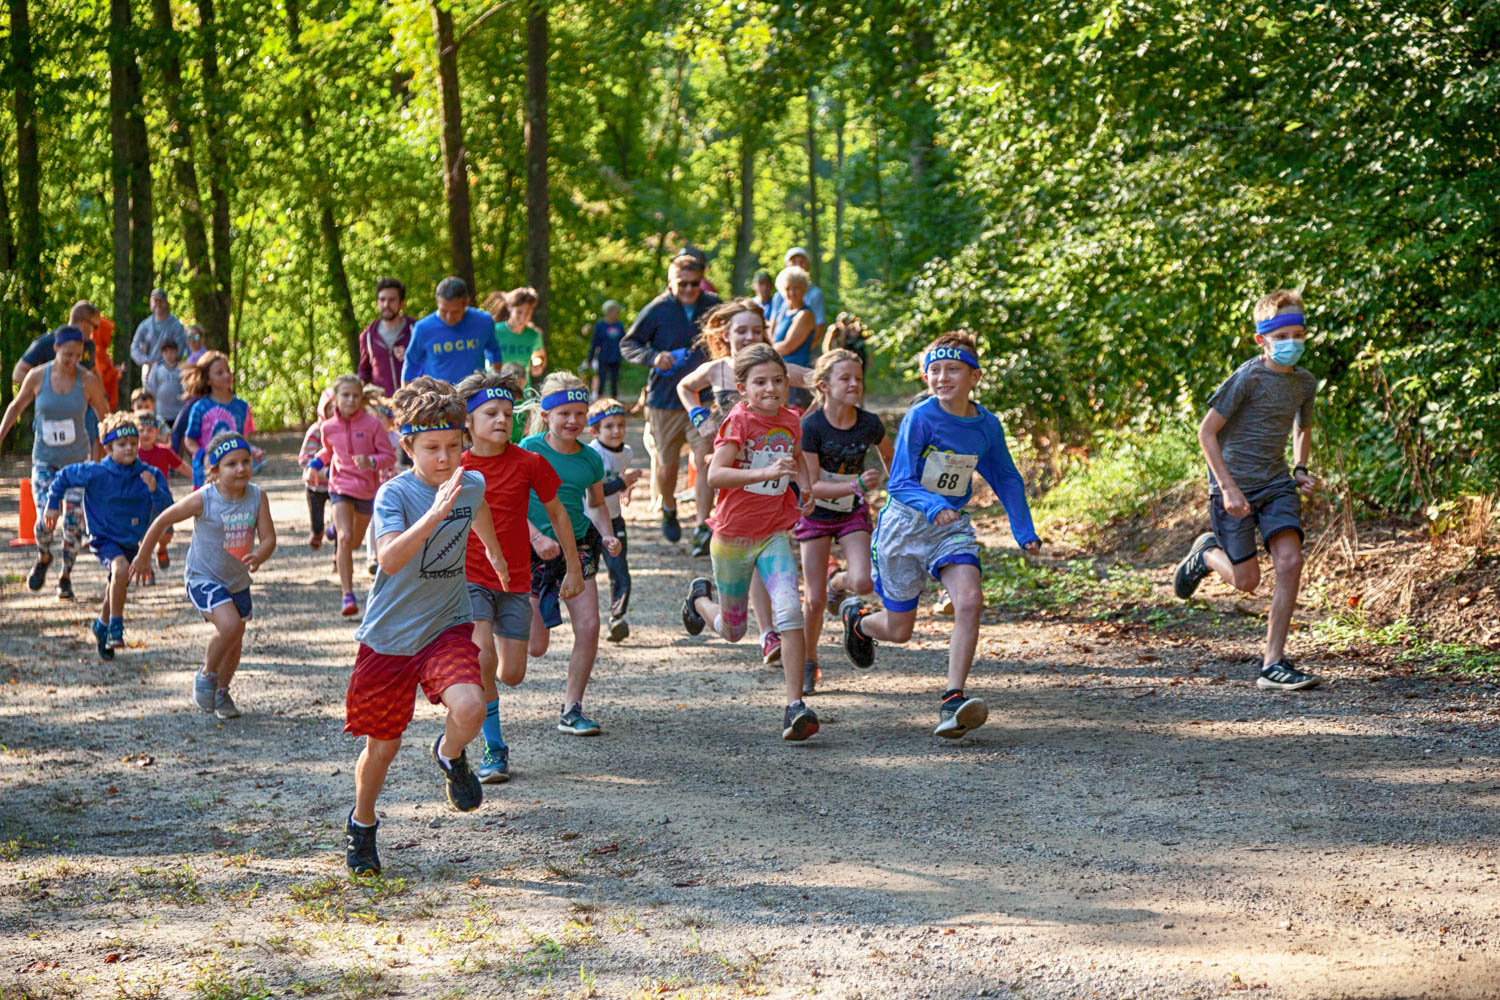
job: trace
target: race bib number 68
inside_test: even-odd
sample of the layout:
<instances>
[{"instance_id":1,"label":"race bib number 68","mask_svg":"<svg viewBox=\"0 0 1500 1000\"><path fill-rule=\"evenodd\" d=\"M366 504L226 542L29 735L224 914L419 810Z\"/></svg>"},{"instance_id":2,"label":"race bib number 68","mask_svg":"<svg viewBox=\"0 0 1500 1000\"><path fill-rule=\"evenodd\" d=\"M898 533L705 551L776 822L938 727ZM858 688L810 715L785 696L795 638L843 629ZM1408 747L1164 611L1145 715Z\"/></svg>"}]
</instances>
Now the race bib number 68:
<instances>
[{"instance_id":1,"label":"race bib number 68","mask_svg":"<svg viewBox=\"0 0 1500 1000\"><path fill-rule=\"evenodd\" d=\"M926 489L943 496L963 496L969 492L973 473L977 467L978 456L938 451L933 451L926 455L921 482Z\"/></svg>"}]
</instances>

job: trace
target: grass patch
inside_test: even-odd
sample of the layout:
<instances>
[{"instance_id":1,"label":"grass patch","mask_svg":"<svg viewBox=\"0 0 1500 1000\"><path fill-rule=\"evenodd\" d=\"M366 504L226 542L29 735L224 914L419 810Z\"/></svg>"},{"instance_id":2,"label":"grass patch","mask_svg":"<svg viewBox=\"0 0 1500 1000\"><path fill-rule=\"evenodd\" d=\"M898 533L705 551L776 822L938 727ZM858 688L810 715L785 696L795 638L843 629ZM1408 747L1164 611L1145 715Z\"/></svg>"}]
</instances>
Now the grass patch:
<instances>
[{"instance_id":1,"label":"grass patch","mask_svg":"<svg viewBox=\"0 0 1500 1000\"><path fill-rule=\"evenodd\" d=\"M276 995L267 989L263 978L251 976L239 977L231 976L221 968L216 966L201 967L199 976L189 987L190 995L199 1000L269 1000Z\"/></svg>"},{"instance_id":2,"label":"grass patch","mask_svg":"<svg viewBox=\"0 0 1500 1000\"><path fill-rule=\"evenodd\" d=\"M1015 611L1064 608L1079 609L1118 610L1121 603L1146 601L1153 597L1152 581L1147 573L1122 565L1107 565L1085 560L1046 564L1023 559L1011 553L992 550L986 553L983 585L986 606Z\"/></svg>"},{"instance_id":3,"label":"grass patch","mask_svg":"<svg viewBox=\"0 0 1500 1000\"><path fill-rule=\"evenodd\" d=\"M1201 473L1202 459L1194 432L1188 427L1176 424L1152 434L1135 427L1100 437L1091 455L1064 472L1059 482L1033 505L1037 521L1043 529L1058 532L1077 529L1086 537L1094 536L1107 526L1143 513L1153 501L1176 485Z\"/></svg>"},{"instance_id":4,"label":"grass patch","mask_svg":"<svg viewBox=\"0 0 1500 1000\"><path fill-rule=\"evenodd\" d=\"M1500 676L1500 653L1465 644L1430 640L1424 636L1419 626L1405 618L1381 625L1371 624L1362 609L1348 609L1309 623L1309 633L1333 652L1342 652L1365 645L1394 650L1395 663L1432 671L1489 677Z\"/></svg>"}]
</instances>

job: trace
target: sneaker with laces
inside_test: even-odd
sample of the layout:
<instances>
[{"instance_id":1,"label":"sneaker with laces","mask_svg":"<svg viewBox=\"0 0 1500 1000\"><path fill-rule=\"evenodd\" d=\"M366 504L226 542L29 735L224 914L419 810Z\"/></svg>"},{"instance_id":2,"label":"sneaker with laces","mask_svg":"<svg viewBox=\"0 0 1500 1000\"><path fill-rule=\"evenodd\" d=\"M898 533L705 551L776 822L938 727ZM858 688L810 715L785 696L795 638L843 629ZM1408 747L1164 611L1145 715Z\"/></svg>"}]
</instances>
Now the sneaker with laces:
<instances>
[{"instance_id":1,"label":"sneaker with laces","mask_svg":"<svg viewBox=\"0 0 1500 1000\"><path fill-rule=\"evenodd\" d=\"M875 654L875 642L857 630L856 625L860 618L869 613L863 606L857 597L849 597L840 606L840 615L844 626L843 647L847 657L853 665L861 669L868 669L873 665Z\"/></svg>"},{"instance_id":2,"label":"sneaker with laces","mask_svg":"<svg viewBox=\"0 0 1500 1000\"><path fill-rule=\"evenodd\" d=\"M705 577L697 577L691 582L689 591L682 608L682 619L685 630L690 635L698 635L703 631L707 623L696 609L696 600L701 597L713 600L713 585L711 580Z\"/></svg>"},{"instance_id":3,"label":"sneaker with laces","mask_svg":"<svg viewBox=\"0 0 1500 1000\"><path fill-rule=\"evenodd\" d=\"M939 616L952 616L954 612L954 607L951 597L945 589L939 591L939 595L932 605L932 614Z\"/></svg>"},{"instance_id":4,"label":"sneaker with laces","mask_svg":"<svg viewBox=\"0 0 1500 1000\"><path fill-rule=\"evenodd\" d=\"M108 627L108 636L111 647L115 649L119 649L124 648L125 644L123 636L123 621L117 623L111 622Z\"/></svg>"},{"instance_id":5,"label":"sneaker with laces","mask_svg":"<svg viewBox=\"0 0 1500 1000\"><path fill-rule=\"evenodd\" d=\"M690 554L695 557L703 557L709 555L712 536L712 531L707 524L700 524L694 532Z\"/></svg>"},{"instance_id":6,"label":"sneaker with laces","mask_svg":"<svg viewBox=\"0 0 1500 1000\"><path fill-rule=\"evenodd\" d=\"M960 692L952 695L941 704L939 715L939 724L933 734L948 739L956 739L983 725L987 719L987 707L982 700L975 698L967 698Z\"/></svg>"},{"instance_id":7,"label":"sneaker with laces","mask_svg":"<svg viewBox=\"0 0 1500 1000\"><path fill-rule=\"evenodd\" d=\"M343 597L341 615L345 617L351 617L358 614L359 610L356 598L353 593L346 593Z\"/></svg>"},{"instance_id":8,"label":"sneaker with laces","mask_svg":"<svg viewBox=\"0 0 1500 1000\"><path fill-rule=\"evenodd\" d=\"M585 716L582 711L581 702L562 713L557 727L559 731L570 735L581 736L598 736L601 732L601 728L598 723Z\"/></svg>"},{"instance_id":9,"label":"sneaker with laces","mask_svg":"<svg viewBox=\"0 0 1500 1000\"><path fill-rule=\"evenodd\" d=\"M1204 554L1210 549L1220 547L1215 535L1209 531L1198 535L1186 556L1178 563L1173 576L1173 589L1177 597L1184 600L1191 598L1200 584L1211 572L1204 558Z\"/></svg>"},{"instance_id":10,"label":"sneaker with laces","mask_svg":"<svg viewBox=\"0 0 1500 1000\"><path fill-rule=\"evenodd\" d=\"M780 662L782 654L782 642L779 633L772 629L763 638L761 644L761 651L764 665L769 665Z\"/></svg>"},{"instance_id":11,"label":"sneaker with laces","mask_svg":"<svg viewBox=\"0 0 1500 1000\"><path fill-rule=\"evenodd\" d=\"M96 618L91 624L91 631L96 640L96 646L99 656L104 660L112 660L115 654L110 644L107 624Z\"/></svg>"},{"instance_id":12,"label":"sneaker with laces","mask_svg":"<svg viewBox=\"0 0 1500 1000\"><path fill-rule=\"evenodd\" d=\"M816 693L816 684L821 678L821 671L816 660L806 659L804 665L804 671L802 685L802 694L806 696Z\"/></svg>"},{"instance_id":13,"label":"sneaker with laces","mask_svg":"<svg viewBox=\"0 0 1500 1000\"><path fill-rule=\"evenodd\" d=\"M441 733L435 740L430 749L431 756L446 778L446 797L455 810L467 812L478 808L482 801L483 795L480 782L468 764L465 751L452 758L450 764L444 765L439 755L439 750L443 737Z\"/></svg>"},{"instance_id":14,"label":"sneaker with laces","mask_svg":"<svg viewBox=\"0 0 1500 1000\"><path fill-rule=\"evenodd\" d=\"M609 630L607 635L608 641L617 643L623 641L630 636L630 628L628 622L623 619L611 619L609 623Z\"/></svg>"},{"instance_id":15,"label":"sneaker with laces","mask_svg":"<svg viewBox=\"0 0 1500 1000\"><path fill-rule=\"evenodd\" d=\"M320 549L323 542L323 534L320 532L312 532L308 538L308 545L311 550L316 551Z\"/></svg>"},{"instance_id":16,"label":"sneaker with laces","mask_svg":"<svg viewBox=\"0 0 1500 1000\"><path fill-rule=\"evenodd\" d=\"M215 696L217 679L216 675L208 675L199 670L194 674L193 699L197 708L204 712L213 712L215 708Z\"/></svg>"},{"instance_id":17,"label":"sneaker with laces","mask_svg":"<svg viewBox=\"0 0 1500 1000\"><path fill-rule=\"evenodd\" d=\"M33 566L27 578L27 587L32 592L39 592L44 585L47 573L52 561L51 558L44 560L39 556Z\"/></svg>"},{"instance_id":18,"label":"sneaker with laces","mask_svg":"<svg viewBox=\"0 0 1500 1000\"><path fill-rule=\"evenodd\" d=\"M170 564L170 557L167 549L164 547L158 549L156 559L158 568L163 569L169 568Z\"/></svg>"},{"instance_id":19,"label":"sneaker with laces","mask_svg":"<svg viewBox=\"0 0 1500 1000\"><path fill-rule=\"evenodd\" d=\"M75 597L70 578L67 574L58 578L57 589L58 599L62 601L74 601Z\"/></svg>"},{"instance_id":20,"label":"sneaker with laces","mask_svg":"<svg viewBox=\"0 0 1500 1000\"><path fill-rule=\"evenodd\" d=\"M228 690L219 689L214 692L214 713L218 719L231 719L240 717L241 713L231 696Z\"/></svg>"},{"instance_id":21,"label":"sneaker with laces","mask_svg":"<svg viewBox=\"0 0 1500 1000\"><path fill-rule=\"evenodd\" d=\"M798 742L806 740L819 731L819 722L815 713L800 700L786 707L783 720L782 739L791 742Z\"/></svg>"},{"instance_id":22,"label":"sneaker with laces","mask_svg":"<svg viewBox=\"0 0 1500 1000\"><path fill-rule=\"evenodd\" d=\"M381 872L381 865L377 849L376 836L379 825L378 819L373 826L360 826L352 820L352 809L346 821L346 865L352 875L377 874Z\"/></svg>"},{"instance_id":23,"label":"sneaker with laces","mask_svg":"<svg viewBox=\"0 0 1500 1000\"><path fill-rule=\"evenodd\" d=\"M664 538L671 543L679 542L682 536L681 529L676 510L663 508L661 519L661 528Z\"/></svg>"},{"instance_id":24,"label":"sneaker with laces","mask_svg":"<svg viewBox=\"0 0 1500 1000\"><path fill-rule=\"evenodd\" d=\"M1311 689L1320 685L1321 677L1298 670L1292 660L1283 658L1273 663L1263 666L1256 683L1257 688L1268 690L1283 690L1290 691Z\"/></svg>"},{"instance_id":25,"label":"sneaker with laces","mask_svg":"<svg viewBox=\"0 0 1500 1000\"><path fill-rule=\"evenodd\" d=\"M482 752L481 762L476 772L481 784L496 784L508 781L510 777L508 767L508 747L504 745L492 746L486 743Z\"/></svg>"}]
</instances>

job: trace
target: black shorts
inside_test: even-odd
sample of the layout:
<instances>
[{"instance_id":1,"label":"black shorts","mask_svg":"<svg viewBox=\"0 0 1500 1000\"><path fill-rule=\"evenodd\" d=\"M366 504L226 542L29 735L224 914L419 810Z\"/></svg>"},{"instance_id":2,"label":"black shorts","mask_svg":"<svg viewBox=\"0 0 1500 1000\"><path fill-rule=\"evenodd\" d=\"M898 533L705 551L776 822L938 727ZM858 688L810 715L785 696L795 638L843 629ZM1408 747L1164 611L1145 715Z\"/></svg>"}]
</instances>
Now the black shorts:
<instances>
[{"instance_id":1,"label":"black shorts","mask_svg":"<svg viewBox=\"0 0 1500 1000\"><path fill-rule=\"evenodd\" d=\"M533 551L531 559L531 595L539 600L539 610L545 626L550 629L562 625L560 586L566 574L566 555L561 552L553 559L541 560ZM576 541L583 577L586 581L595 577L602 550L602 538L591 522L585 535Z\"/></svg>"},{"instance_id":2,"label":"black shorts","mask_svg":"<svg viewBox=\"0 0 1500 1000\"><path fill-rule=\"evenodd\" d=\"M1300 519L1301 499L1294 480L1289 477L1245 494L1252 511L1247 517L1232 517L1226 512L1220 493L1210 495L1210 517L1214 535L1232 563L1239 564L1257 556L1256 535L1257 529L1269 553L1269 540L1282 531L1295 530L1300 540L1305 537Z\"/></svg>"},{"instance_id":3,"label":"black shorts","mask_svg":"<svg viewBox=\"0 0 1500 1000\"><path fill-rule=\"evenodd\" d=\"M349 496L330 490L329 497L330 502L334 504L347 504L351 505L355 513L365 516L373 515L373 500Z\"/></svg>"}]
</instances>

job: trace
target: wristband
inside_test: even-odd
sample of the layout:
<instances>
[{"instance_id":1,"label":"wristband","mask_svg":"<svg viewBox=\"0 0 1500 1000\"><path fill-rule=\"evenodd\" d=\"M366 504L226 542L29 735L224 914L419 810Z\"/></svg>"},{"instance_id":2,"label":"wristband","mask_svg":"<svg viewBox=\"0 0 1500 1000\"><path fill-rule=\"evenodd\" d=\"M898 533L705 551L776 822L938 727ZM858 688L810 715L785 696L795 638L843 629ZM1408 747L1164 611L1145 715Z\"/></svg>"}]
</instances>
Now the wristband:
<instances>
[{"instance_id":1,"label":"wristband","mask_svg":"<svg viewBox=\"0 0 1500 1000\"><path fill-rule=\"evenodd\" d=\"M1294 473L1299 472L1306 474L1310 476L1310 472L1307 466L1299 464L1295 466L1293 471Z\"/></svg>"},{"instance_id":2,"label":"wristband","mask_svg":"<svg viewBox=\"0 0 1500 1000\"><path fill-rule=\"evenodd\" d=\"M307 467L315 471L322 471L326 468L325 464L320 457L314 456L309 462Z\"/></svg>"},{"instance_id":3,"label":"wristband","mask_svg":"<svg viewBox=\"0 0 1500 1000\"><path fill-rule=\"evenodd\" d=\"M865 491L861 477L857 476L851 483L852 495L861 496L865 496Z\"/></svg>"},{"instance_id":4,"label":"wristband","mask_svg":"<svg viewBox=\"0 0 1500 1000\"><path fill-rule=\"evenodd\" d=\"M702 406L695 406L688 411L688 415L692 426L696 429L709 419L710 415L710 411L706 408Z\"/></svg>"}]
</instances>

